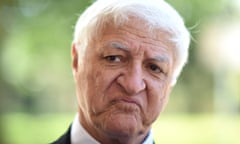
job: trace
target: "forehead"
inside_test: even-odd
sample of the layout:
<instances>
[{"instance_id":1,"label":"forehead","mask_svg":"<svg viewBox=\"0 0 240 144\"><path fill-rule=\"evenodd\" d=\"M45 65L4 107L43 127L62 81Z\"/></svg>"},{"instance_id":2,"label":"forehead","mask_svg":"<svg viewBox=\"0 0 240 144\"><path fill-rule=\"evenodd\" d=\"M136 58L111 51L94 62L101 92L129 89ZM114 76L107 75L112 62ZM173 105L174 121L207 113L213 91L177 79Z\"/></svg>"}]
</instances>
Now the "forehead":
<instances>
[{"instance_id":1,"label":"forehead","mask_svg":"<svg viewBox=\"0 0 240 144\"><path fill-rule=\"evenodd\" d=\"M120 24L116 24L110 20L109 21L105 23L105 25L101 31L100 32L100 36L105 36L108 34L115 33L119 33L120 35L122 30L123 31L128 32L128 33L137 35L140 37L144 38L149 38L149 40L152 40L163 41L166 43L172 44L171 39L172 35L171 34L166 28L162 28L159 26L153 26L153 25L148 23L144 20L131 16L130 16L128 20Z\"/></svg>"},{"instance_id":2,"label":"forehead","mask_svg":"<svg viewBox=\"0 0 240 144\"><path fill-rule=\"evenodd\" d=\"M116 46L117 43L121 43L123 45L118 45L118 47L122 47L133 48L137 50L141 50L145 49L150 50L154 52L162 51L174 54L174 44L171 40L171 34L164 30L159 28L160 29L150 29L148 25L142 20L137 19L132 17L129 21L124 24L116 26L110 23L108 23L102 31L100 36L96 40L102 44L99 45L105 45L111 42L118 42L116 43L112 43Z\"/></svg>"}]
</instances>

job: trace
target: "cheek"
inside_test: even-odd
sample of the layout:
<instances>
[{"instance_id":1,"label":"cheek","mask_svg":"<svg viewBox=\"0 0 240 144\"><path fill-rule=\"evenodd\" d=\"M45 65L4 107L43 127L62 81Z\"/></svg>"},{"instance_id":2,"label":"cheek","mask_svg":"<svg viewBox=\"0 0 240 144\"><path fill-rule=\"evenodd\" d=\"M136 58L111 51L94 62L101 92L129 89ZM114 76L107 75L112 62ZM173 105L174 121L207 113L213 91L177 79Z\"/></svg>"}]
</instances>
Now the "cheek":
<instances>
[{"instance_id":1,"label":"cheek","mask_svg":"<svg viewBox=\"0 0 240 144\"><path fill-rule=\"evenodd\" d=\"M87 92L89 107L91 107L91 111L95 112L103 109L107 105L108 101L106 94L107 89L109 88L111 84L114 79L112 74L108 71L99 66L95 66L93 70L87 77L88 84L87 88Z\"/></svg>"},{"instance_id":2,"label":"cheek","mask_svg":"<svg viewBox=\"0 0 240 144\"><path fill-rule=\"evenodd\" d=\"M88 64L89 66L84 69L79 70L77 77L77 85L78 101L81 108L86 111L89 111L89 108L95 105L96 97L99 97L100 92L101 93L100 89L101 90L100 84L102 80L101 74L98 68L98 67L93 64Z\"/></svg>"},{"instance_id":3,"label":"cheek","mask_svg":"<svg viewBox=\"0 0 240 144\"><path fill-rule=\"evenodd\" d=\"M148 106L150 107L149 114L154 114L158 116L159 113L163 111L164 108L168 101L170 90L170 86L169 86L170 84L169 83L165 83L159 84L160 83L155 83L149 90L149 95L148 93L149 99L148 97L149 102Z\"/></svg>"}]
</instances>

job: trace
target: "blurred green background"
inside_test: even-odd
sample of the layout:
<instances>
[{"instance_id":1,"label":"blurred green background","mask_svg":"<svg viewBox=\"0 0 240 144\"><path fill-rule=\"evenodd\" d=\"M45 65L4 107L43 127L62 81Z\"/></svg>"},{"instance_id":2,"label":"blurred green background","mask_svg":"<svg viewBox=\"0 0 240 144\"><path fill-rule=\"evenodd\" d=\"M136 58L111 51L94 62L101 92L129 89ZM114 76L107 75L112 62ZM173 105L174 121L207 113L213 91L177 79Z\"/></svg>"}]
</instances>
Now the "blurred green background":
<instances>
[{"instance_id":1,"label":"blurred green background","mask_svg":"<svg viewBox=\"0 0 240 144\"><path fill-rule=\"evenodd\" d=\"M76 100L71 68L70 48L72 39L73 28L78 17L81 13L91 2L87 0L0 0L0 144L39 144L51 142L63 134L72 121L76 112ZM240 44L240 0L166 0L177 9L184 18L187 26L191 32L192 39L189 62L186 66L177 84L173 90L169 103L165 111L154 125L154 134L157 143L170 144L240 144Z\"/></svg>"}]
</instances>

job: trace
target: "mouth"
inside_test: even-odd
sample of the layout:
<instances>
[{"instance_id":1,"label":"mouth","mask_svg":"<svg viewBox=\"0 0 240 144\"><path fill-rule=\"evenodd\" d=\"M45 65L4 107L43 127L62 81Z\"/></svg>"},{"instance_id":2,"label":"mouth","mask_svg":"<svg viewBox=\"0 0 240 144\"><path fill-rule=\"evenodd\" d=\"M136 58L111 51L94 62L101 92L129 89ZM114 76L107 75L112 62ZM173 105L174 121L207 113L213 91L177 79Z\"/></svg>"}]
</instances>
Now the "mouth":
<instances>
[{"instance_id":1,"label":"mouth","mask_svg":"<svg viewBox=\"0 0 240 144\"><path fill-rule=\"evenodd\" d=\"M138 105L138 103L136 101L128 99L122 99L118 100L121 102L121 101L126 103Z\"/></svg>"},{"instance_id":2,"label":"mouth","mask_svg":"<svg viewBox=\"0 0 240 144\"><path fill-rule=\"evenodd\" d=\"M118 105L124 106L129 108L133 108L136 109L136 107L140 108L140 106L139 102L138 102L135 100L127 98L117 98L119 99L114 99L112 102L112 104L116 105L114 104L120 104Z\"/></svg>"},{"instance_id":3,"label":"mouth","mask_svg":"<svg viewBox=\"0 0 240 144\"><path fill-rule=\"evenodd\" d=\"M137 101L130 98L117 98L112 101L114 102L124 102L128 103L137 104L138 106L138 102Z\"/></svg>"}]
</instances>

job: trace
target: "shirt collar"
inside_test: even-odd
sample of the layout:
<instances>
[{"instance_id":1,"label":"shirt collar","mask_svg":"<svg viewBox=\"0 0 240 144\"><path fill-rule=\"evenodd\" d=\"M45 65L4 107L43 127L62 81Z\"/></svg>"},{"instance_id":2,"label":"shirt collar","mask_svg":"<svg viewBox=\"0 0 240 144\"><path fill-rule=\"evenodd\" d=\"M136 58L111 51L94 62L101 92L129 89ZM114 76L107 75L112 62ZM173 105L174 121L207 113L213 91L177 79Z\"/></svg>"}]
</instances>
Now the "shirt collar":
<instances>
[{"instance_id":1,"label":"shirt collar","mask_svg":"<svg viewBox=\"0 0 240 144\"><path fill-rule=\"evenodd\" d=\"M76 115L71 128L71 144L79 144L83 143L92 144L101 144L93 138L82 126L79 121L79 117L77 113ZM142 144L153 144L153 133L151 129L146 139L145 140Z\"/></svg>"},{"instance_id":2,"label":"shirt collar","mask_svg":"<svg viewBox=\"0 0 240 144\"><path fill-rule=\"evenodd\" d=\"M75 118L72 125L71 132L71 144L101 144L93 138L82 126L79 121L79 118L78 113L75 117Z\"/></svg>"}]
</instances>

